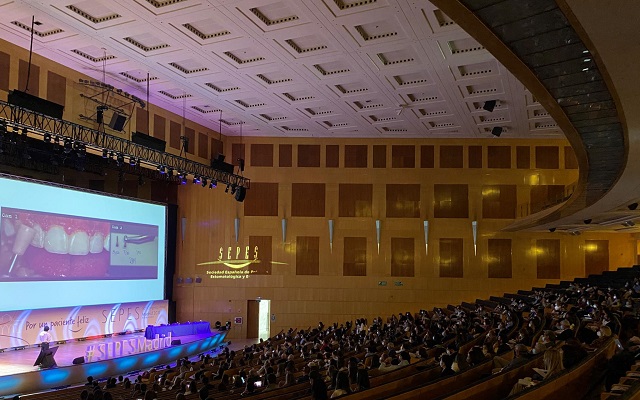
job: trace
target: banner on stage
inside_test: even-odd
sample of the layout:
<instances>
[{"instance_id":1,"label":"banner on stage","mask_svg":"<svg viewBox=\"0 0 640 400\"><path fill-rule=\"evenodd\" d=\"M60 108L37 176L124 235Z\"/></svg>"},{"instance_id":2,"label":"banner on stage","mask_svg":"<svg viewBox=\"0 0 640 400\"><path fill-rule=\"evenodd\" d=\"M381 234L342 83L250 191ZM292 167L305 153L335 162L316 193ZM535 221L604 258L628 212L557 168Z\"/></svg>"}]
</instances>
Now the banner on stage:
<instances>
[{"instance_id":1,"label":"banner on stage","mask_svg":"<svg viewBox=\"0 0 640 400\"><path fill-rule=\"evenodd\" d=\"M167 300L156 301L70 307L60 308L0 312L0 349L21 347L39 344L39 336L45 325L49 326L53 342L79 339L111 334L137 331L145 328L149 325L159 325L168 323L168 304Z\"/></svg>"}]
</instances>

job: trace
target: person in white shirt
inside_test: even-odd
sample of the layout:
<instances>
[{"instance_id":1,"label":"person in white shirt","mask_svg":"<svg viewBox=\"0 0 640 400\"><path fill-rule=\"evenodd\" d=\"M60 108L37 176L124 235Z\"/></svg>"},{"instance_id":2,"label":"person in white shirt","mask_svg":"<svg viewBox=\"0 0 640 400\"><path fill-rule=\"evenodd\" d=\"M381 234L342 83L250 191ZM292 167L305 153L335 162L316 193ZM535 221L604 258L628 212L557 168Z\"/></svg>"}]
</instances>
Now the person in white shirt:
<instances>
[{"instance_id":1,"label":"person in white shirt","mask_svg":"<svg viewBox=\"0 0 640 400\"><path fill-rule=\"evenodd\" d=\"M45 325L42 332L39 335L39 339L41 343L41 347L45 349L45 350L49 348L49 343L53 340L52 336L49 332L50 328L46 325Z\"/></svg>"}]
</instances>

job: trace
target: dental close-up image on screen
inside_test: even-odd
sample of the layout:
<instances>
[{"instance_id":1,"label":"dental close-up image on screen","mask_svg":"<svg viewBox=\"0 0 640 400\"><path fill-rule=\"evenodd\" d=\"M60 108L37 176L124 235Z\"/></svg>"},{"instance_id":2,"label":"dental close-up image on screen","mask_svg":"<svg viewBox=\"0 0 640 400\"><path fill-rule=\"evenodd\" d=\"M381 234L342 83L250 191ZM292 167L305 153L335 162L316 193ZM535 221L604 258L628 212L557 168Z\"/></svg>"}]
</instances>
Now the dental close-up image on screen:
<instances>
[{"instance_id":1,"label":"dental close-up image on screen","mask_svg":"<svg viewBox=\"0 0 640 400\"><path fill-rule=\"evenodd\" d=\"M1 207L0 234L0 280L61 280L108 279L138 279L153 278L157 277L158 255L158 226L101 220L10 208Z\"/></svg>"}]
</instances>

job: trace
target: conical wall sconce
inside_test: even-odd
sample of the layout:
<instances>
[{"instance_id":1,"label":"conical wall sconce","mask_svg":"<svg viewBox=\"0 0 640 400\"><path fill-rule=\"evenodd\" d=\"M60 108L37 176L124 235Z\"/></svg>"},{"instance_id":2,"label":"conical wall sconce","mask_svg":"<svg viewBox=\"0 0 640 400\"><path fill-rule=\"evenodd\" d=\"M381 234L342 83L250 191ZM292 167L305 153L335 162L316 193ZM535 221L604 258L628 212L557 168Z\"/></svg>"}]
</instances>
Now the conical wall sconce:
<instances>
[{"instance_id":1,"label":"conical wall sconce","mask_svg":"<svg viewBox=\"0 0 640 400\"><path fill-rule=\"evenodd\" d=\"M472 221L472 231L473 235L474 251L474 255L477 255L477 221Z\"/></svg>"},{"instance_id":2,"label":"conical wall sconce","mask_svg":"<svg viewBox=\"0 0 640 400\"><path fill-rule=\"evenodd\" d=\"M428 240L429 226L429 222L426 220L423 221L424 229L425 247L425 254L428 254Z\"/></svg>"},{"instance_id":3,"label":"conical wall sconce","mask_svg":"<svg viewBox=\"0 0 640 400\"><path fill-rule=\"evenodd\" d=\"M332 254L333 246L334 228L334 221L335 220L332 219L328 220L329 234L330 247L330 251Z\"/></svg>"},{"instance_id":4,"label":"conical wall sconce","mask_svg":"<svg viewBox=\"0 0 640 400\"><path fill-rule=\"evenodd\" d=\"M282 239L283 247L286 241L287 223L286 217L281 220L282 232Z\"/></svg>"},{"instance_id":5,"label":"conical wall sconce","mask_svg":"<svg viewBox=\"0 0 640 400\"><path fill-rule=\"evenodd\" d=\"M381 233L381 222L380 220L376 220L375 222L376 228L376 233L377 249L378 255L380 251Z\"/></svg>"}]
</instances>

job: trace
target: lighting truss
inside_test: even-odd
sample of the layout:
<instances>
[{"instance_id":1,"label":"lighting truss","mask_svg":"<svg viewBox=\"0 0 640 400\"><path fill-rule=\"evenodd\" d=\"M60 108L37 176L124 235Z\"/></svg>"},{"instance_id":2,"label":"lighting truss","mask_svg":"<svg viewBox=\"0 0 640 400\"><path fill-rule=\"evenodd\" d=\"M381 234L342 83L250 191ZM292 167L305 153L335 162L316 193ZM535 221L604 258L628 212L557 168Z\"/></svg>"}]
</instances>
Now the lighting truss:
<instances>
[{"instance_id":1,"label":"lighting truss","mask_svg":"<svg viewBox=\"0 0 640 400\"><path fill-rule=\"evenodd\" d=\"M166 168L184 172L188 175L206 177L209 181L214 180L220 183L239 186L250 189L250 180L242 176L215 169L203 164L178 156L146 147L126 139L111 135L74 123L52 117L0 101L0 119L4 119L7 127L16 133L25 127L30 133L41 136L43 141L45 134L58 135L63 142L66 137L74 142L83 144L87 150L97 155L102 154L103 149L139 159L141 166L156 170L162 165Z\"/></svg>"}]
</instances>

